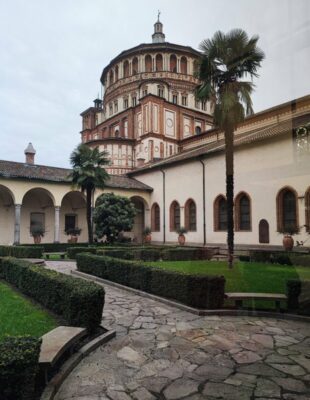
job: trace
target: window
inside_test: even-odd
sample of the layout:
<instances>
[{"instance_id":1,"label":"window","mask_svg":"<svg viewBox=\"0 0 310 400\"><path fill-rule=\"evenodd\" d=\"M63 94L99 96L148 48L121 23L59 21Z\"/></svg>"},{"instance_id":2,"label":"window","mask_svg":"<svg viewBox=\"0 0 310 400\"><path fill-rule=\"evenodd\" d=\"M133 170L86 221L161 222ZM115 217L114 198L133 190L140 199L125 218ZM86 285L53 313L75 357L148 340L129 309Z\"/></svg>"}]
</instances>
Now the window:
<instances>
[{"instance_id":1,"label":"window","mask_svg":"<svg viewBox=\"0 0 310 400\"><path fill-rule=\"evenodd\" d=\"M119 134L119 130L117 128L114 133L114 134L116 138L120 136Z\"/></svg>"},{"instance_id":2,"label":"window","mask_svg":"<svg viewBox=\"0 0 310 400\"><path fill-rule=\"evenodd\" d=\"M185 228L189 231L196 231L197 226L196 219L196 206L195 202L191 199L190 199L186 202L185 207Z\"/></svg>"},{"instance_id":3,"label":"window","mask_svg":"<svg viewBox=\"0 0 310 400\"><path fill-rule=\"evenodd\" d=\"M289 188L284 188L278 193L277 200L277 226L279 232L288 233L294 233L298 232L297 204L297 194L293 189Z\"/></svg>"},{"instance_id":4,"label":"window","mask_svg":"<svg viewBox=\"0 0 310 400\"><path fill-rule=\"evenodd\" d=\"M158 86L158 96L160 97L164 97L164 88L162 86Z\"/></svg>"},{"instance_id":5,"label":"window","mask_svg":"<svg viewBox=\"0 0 310 400\"><path fill-rule=\"evenodd\" d=\"M227 203L226 198L222 195L220 195L215 199L214 204L214 231L226 231L227 229Z\"/></svg>"},{"instance_id":6,"label":"window","mask_svg":"<svg viewBox=\"0 0 310 400\"><path fill-rule=\"evenodd\" d=\"M200 126L196 126L195 129L195 134L197 135L201 134L201 127Z\"/></svg>"},{"instance_id":7,"label":"window","mask_svg":"<svg viewBox=\"0 0 310 400\"><path fill-rule=\"evenodd\" d=\"M152 57L150 55L146 55L145 58L145 71L148 72L152 72Z\"/></svg>"},{"instance_id":8,"label":"window","mask_svg":"<svg viewBox=\"0 0 310 400\"><path fill-rule=\"evenodd\" d=\"M128 98L124 99L123 105L124 103L124 109L127 109L128 107Z\"/></svg>"},{"instance_id":9,"label":"window","mask_svg":"<svg viewBox=\"0 0 310 400\"><path fill-rule=\"evenodd\" d=\"M30 232L32 232L34 230L40 230L45 231L45 215L44 213L32 212L30 215Z\"/></svg>"},{"instance_id":10,"label":"window","mask_svg":"<svg viewBox=\"0 0 310 400\"><path fill-rule=\"evenodd\" d=\"M187 61L186 57L182 56L184 57L181 57L181 63L180 61L181 67L181 73L183 74L187 74Z\"/></svg>"},{"instance_id":11,"label":"window","mask_svg":"<svg viewBox=\"0 0 310 400\"><path fill-rule=\"evenodd\" d=\"M171 145L169 145L169 155L171 156L173 153L173 146Z\"/></svg>"},{"instance_id":12,"label":"window","mask_svg":"<svg viewBox=\"0 0 310 400\"><path fill-rule=\"evenodd\" d=\"M112 104L110 104L109 109L109 115L112 115L113 113L113 108Z\"/></svg>"},{"instance_id":13,"label":"window","mask_svg":"<svg viewBox=\"0 0 310 400\"><path fill-rule=\"evenodd\" d=\"M65 231L66 233L69 229L73 229L77 227L77 215L75 214L66 214L65 217Z\"/></svg>"},{"instance_id":14,"label":"window","mask_svg":"<svg viewBox=\"0 0 310 400\"><path fill-rule=\"evenodd\" d=\"M132 73L133 75L138 73L138 61L137 57L135 57L132 62Z\"/></svg>"},{"instance_id":15,"label":"window","mask_svg":"<svg viewBox=\"0 0 310 400\"><path fill-rule=\"evenodd\" d=\"M177 71L177 57L175 55L171 55L170 58L170 72L172 72L176 73Z\"/></svg>"},{"instance_id":16,"label":"window","mask_svg":"<svg viewBox=\"0 0 310 400\"><path fill-rule=\"evenodd\" d=\"M118 79L118 73L119 69L117 65L115 68L115 83Z\"/></svg>"},{"instance_id":17,"label":"window","mask_svg":"<svg viewBox=\"0 0 310 400\"><path fill-rule=\"evenodd\" d=\"M159 232L160 230L160 208L158 204L156 203L154 203L151 210L151 230L154 232Z\"/></svg>"},{"instance_id":18,"label":"window","mask_svg":"<svg viewBox=\"0 0 310 400\"><path fill-rule=\"evenodd\" d=\"M178 95L173 95L172 100L173 103L176 104L178 103Z\"/></svg>"},{"instance_id":19,"label":"window","mask_svg":"<svg viewBox=\"0 0 310 400\"><path fill-rule=\"evenodd\" d=\"M202 101L202 110L206 111L207 107L207 102L206 101Z\"/></svg>"},{"instance_id":20,"label":"window","mask_svg":"<svg viewBox=\"0 0 310 400\"><path fill-rule=\"evenodd\" d=\"M114 112L118 112L118 101L115 101L114 104Z\"/></svg>"},{"instance_id":21,"label":"window","mask_svg":"<svg viewBox=\"0 0 310 400\"><path fill-rule=\"evenodd\" d=\"M126 60L123 65L123 77L125 78L129 76L129 62Z\"/></svg>"},{"instance_id":22,"label":"window","mask_svg":"<svg viewBox=\"0 0 310 400\"><path fill-rule=\"evenodd\" d=\"M156 57L156 71L162 71L163 69L163 58L161 54L157 54Z\"/></svg>"},{"instance_id":23,"label":"window","mask_svg":"<svg viewBox=\"0 0 310 400\"><path fill-rule=\"evenodd\" d=\"M305 217L306 231L309 232L310 232L310 188L306 191L305 198Z\"/></svg>"},{"instance_id":24,"label":"window","mask_svg":"<svg viewBox=\"0 0 310 400\"><path fill-rule=\"evenodd\" d=\"M147 86L145 87L144 87L142 91L143 97L147 95L148 94L148 90Z\"/></svg>"},{"instance_id":25,"label":"window","mask_svg":"<svg viewBox=\"0 0 310 400\"><path fill-rule=\"evenodd\" d=\"M187 96L182 96L182 104L183 106L187 106Z\"/></svg>"},{"instance_id":26,"label":"window","mask_svg":"<svg viewBox=\"0 0 310 400\"><path fill-rule=\"evenodd\" d=\"M195 101L195 107L198 109L200 109L200 101L196 100Z\"/></svg>"},{"instance_id":27,"label":"window","mask_svg":"<svg viewBox=\"0 0 310 400\"><path fill-rule=\"evenodd\" d=\"M180 227L180 207L178 202L176 201L175 201L171 204L170 209L170 231L177 231Z\"/></svg>"},{"instance_id":28,"label":"window","mask_svg":"<svg viewBox=\"0 0 310 400\"><path fill-rule=\"evenodd\" d=\"M137 102L136 100L136 96L133 96L132 99L132 106L136 106Z\"/></svg>"},{"instance_id":29,"label":"window","mask_svg":"<svg viewBox=\"0 0 310 400\"><path fill-rule=\"evenodd\" d=\"M235 227L236 231L250 231L251 229L251 207L250 200L249 196L245 193L241 193L236 197L235 204Z\"/></svg>"},{"instance_id":30,"label":"window","mask_svg":"<svg viewBox=\"0 0 310 400\"><path fill-rule=\"evenodd\" d=\"M112 69L110 72L110 77L109 78L110 82L110 86L114 81L114 77Z\"/></svg>"}]
</instances>

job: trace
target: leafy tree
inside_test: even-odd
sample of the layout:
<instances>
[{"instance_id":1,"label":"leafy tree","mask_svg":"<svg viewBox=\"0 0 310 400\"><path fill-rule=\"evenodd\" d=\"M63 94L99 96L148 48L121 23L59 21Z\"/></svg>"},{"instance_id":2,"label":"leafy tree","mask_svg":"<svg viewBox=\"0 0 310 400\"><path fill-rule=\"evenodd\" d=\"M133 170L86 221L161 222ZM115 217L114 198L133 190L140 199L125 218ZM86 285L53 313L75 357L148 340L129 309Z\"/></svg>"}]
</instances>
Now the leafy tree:
<instances>
[{"instance_id":1,"label":"leafy tree","mask_svg":"<svg viewBox=\"0 0 310 400\"><path fill-rule=\"evenodd\" d=\"M236 28L226 34L220 31L216 32L212 39L203 40L200 46L202 54L197 66L197 77L201 82L196 91L196 98L203 100L209 100L214 108L214 124L224 131L225 141L226 183L227 211L227 231L228 259L229 267L232 268L233 264L234 242L234 219L233 215L234 181L234 156L233 152L234 142L234 131L239 123L243 121L245 116L253 113L251 96L254 86L252 81L241 80L248 76L252 77L258 77L257 71L264 57L264 53L257 47L258 35L249 39L245 31Z\"/></svg>"},{"instance_id":2,"label":"leafy tree","mask_svg":"<svg viewBox=\"0 0 310 400\"><path fill-rule=\"evenodd\" d=\"M92 200L95 189L99 188L103 189L107 180L109 179L109 175L104 168L104 166L109 164L109 160L107 159L108 153L99 151L98 147L93 149L84 144L80 144L72 153L70 157L70 161L73 169L71 174L68 176L72 179L72 184L80 188L82 192L86 192L87 216L88 238L89 244L93 243L92 205Z\"/></svg>"},{"instance_id":3,"label":"leafy tree","mask_svg":"<svg viewBox=\"0 0 310 400\"><path fill-rule=\"evenodd\" d=\"M98 238L106 237L108 242L113 243L118 238L120 233L124 231L128 231L133 228L134 218L136 214L136 210L133 203L126 197L119 196L112 193L107 193L100 196L99 197L96 202L96 206L94 212L94 221L96 225L95 231Z\"/></svg>"}]
</instances>

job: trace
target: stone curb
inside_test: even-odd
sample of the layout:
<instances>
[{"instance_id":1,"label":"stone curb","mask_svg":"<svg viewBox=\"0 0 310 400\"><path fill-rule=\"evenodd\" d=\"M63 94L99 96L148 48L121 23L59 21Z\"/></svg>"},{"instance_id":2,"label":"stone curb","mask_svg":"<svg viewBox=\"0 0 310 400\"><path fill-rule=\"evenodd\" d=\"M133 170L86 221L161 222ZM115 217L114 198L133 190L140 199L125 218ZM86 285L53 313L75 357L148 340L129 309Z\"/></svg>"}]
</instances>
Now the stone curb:
<instances>
[{"instance_id":1,"label":"stone curb","mask_svg":"<svg viewBox=\"0 0 310 400\"><path fill-rule=\"evenodd\" d=\"M115 287L119 289L128 291L142 297L151 299L182 310L201 316L248 316L263 317L297 321L306 322L310 322L310 317L294 314L280 313L269 311L245 310L226 309L206 310L201 310L191 307L185 305L178 302L161 297L136 289L126 286L110 281L88 274L78 271L71 271L71 274L85 279L93 281L110 286Z\"/></svg>"},{"instance_id":2,"label":"stone curb","mask_svg":"<svg viewBox=\"0 0 310 400\"><path fill-rule=\"evenodd\" d=\"M80 350L75 353L61 366L60 370L51 380L47 385L44 390L39 400L53 400L59 389L61 385L68 376L77 365L87 356L101 345L107 342L116 336L116 330L111 330L107 332L94 339L90 342L83 346Z\"/></svg>"}]
</instances>

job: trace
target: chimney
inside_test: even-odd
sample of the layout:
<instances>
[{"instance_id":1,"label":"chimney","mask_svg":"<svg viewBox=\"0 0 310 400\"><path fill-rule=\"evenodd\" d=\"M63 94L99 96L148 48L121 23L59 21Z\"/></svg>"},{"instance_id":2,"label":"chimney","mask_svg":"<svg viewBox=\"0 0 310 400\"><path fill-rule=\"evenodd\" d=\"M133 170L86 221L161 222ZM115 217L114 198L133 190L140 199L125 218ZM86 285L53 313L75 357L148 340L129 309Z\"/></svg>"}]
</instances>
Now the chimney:
<instances>
[{"instance_id":1,"label":"chimney","mask_svg":"<svg viewBox=\"0 0 310 400\"><path fill-rule=\"evenodd\" d=\"M25 162L28 164L34 164L34 157L36 153L36 152L31 142L30 142L24 152L26 156L26 158Z\"/></svg>"}]
</instances>

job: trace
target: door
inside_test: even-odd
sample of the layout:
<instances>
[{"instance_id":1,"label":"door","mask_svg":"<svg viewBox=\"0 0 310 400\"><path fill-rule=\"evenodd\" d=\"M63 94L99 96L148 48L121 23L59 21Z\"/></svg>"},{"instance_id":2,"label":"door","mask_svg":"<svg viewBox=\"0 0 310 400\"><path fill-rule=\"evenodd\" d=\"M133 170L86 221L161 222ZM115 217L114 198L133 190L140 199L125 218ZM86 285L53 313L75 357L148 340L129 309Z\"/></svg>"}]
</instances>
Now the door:
<instances>
[{"instance_id":1,"label":"door","mask_svg":"<svg viewBox=\"0 0 310 400\"><path fill-rule=\"evenodd\" d=\"M269 243L269 225L267 221L268 220L262 219L259 223L259 243Z\"/></svg>"}]
</instances>

